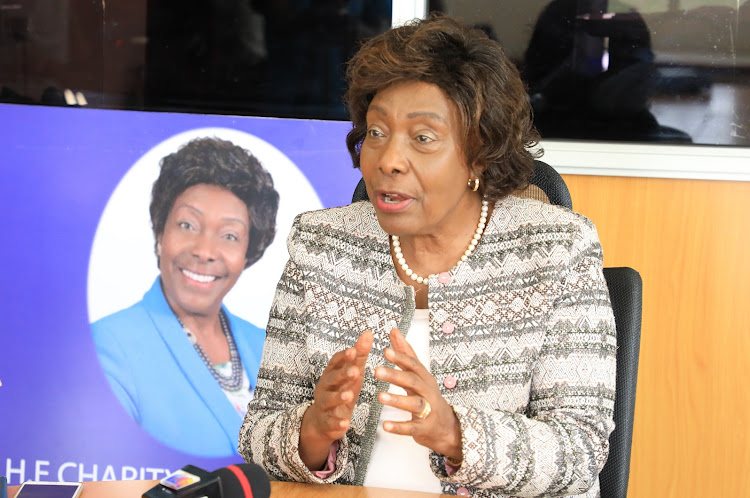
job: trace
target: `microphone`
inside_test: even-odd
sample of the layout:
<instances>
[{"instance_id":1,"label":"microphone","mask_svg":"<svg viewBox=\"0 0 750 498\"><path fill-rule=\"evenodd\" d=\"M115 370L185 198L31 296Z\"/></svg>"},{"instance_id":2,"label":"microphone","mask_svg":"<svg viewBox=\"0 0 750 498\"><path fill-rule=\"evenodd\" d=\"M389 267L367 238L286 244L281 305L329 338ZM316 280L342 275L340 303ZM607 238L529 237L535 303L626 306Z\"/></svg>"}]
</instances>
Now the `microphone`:
<instances>
[{"instance_id":1,"label":"microphone","mask_svg":"<svg viewBox=\"0 0 750 498\"><path fill-rule=\"evenodd\" d=\"M232 465L215 470L212 474L218 477L221 485L222 493L221 498L268 498L271 493L270 481L268 476L262 467L253 463L244 463L242 464Z\"/></svg>"},{"instance_id":2,"label":"microphone","mask_svg":"<svg viewBox=\"0 0 750 498\"><path fill-rule=\"evenodd\" d=\"M154 487L142 495L142 498L268 498L271 492L269 478L263 469L255 463L244 463L225 467L209 472L191 465L187 465L163 479Z\"/></svg>"}]
</instances>

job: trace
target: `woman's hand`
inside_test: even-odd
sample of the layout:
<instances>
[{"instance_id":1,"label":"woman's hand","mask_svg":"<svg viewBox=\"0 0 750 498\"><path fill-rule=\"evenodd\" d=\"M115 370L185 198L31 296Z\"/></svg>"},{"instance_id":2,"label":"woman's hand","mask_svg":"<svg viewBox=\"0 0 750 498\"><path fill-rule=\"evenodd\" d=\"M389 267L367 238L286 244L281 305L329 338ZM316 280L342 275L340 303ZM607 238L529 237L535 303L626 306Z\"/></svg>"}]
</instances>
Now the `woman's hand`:
<instances>
[{"instance_id":1,"label":"woman's hand","mask_svg":"<svg viewBox=\"0 0 750 498\"><path fill-rule=\"evenodd\" d=\"M365 330L360 336L354 346L334 354L316 385L313 404L306 411L302 420L299 447L299 453L302 460L309 469L315 471L324 467L332 443L342 438L350 427L352 413L363 383L366 361L373 344L373 333Z\"/></svg>"},{"instance_id":2,"label":"woman's hand","mask_svg":"<svg viewBox=\"0 0 750 498\"><path fill-rule=\"evenodd\" d=\"M391 393L381 392L378 398L382 404L394 407L412 413L412 420L403 422L385 421L383 426L386 431L396 434L411 436L419 444L444 455L454 462L462 461L461 431L459 422L451 407L444 399L434 378L418 359L415 352L398 329L392 329L390 336L392 348L385 349L385 358L402 370L381 366L375 369L375 377L403 388L407 392L406 396ZM429 410L423 419L418 417Z\"/></svg>"}]
</instances>

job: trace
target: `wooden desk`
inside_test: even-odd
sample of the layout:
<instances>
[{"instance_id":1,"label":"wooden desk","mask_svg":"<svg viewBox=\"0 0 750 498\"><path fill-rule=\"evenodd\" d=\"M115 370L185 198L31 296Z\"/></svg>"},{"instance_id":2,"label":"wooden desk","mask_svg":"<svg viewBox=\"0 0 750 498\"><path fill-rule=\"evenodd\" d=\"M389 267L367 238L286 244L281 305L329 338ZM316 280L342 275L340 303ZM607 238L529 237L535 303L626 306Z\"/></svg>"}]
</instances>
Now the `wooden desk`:
<instances>
[{"instance_id":1,"label":"wooden desk","mask_svg":"<svg viewBox=\"0 0 750 498\"><path fill-rule=\"evenodd\" d=\"M414 498L434 498L450 496L432 493L364 487L324 484L314 484L279 482L271 482L271 496L289 498ZM157 484L159 480L134 480L130 481L85 481L80 498L140 498L142 494ZM19 486L8 486L8 498L14 498Z\"/></svg>"}]
</instances>

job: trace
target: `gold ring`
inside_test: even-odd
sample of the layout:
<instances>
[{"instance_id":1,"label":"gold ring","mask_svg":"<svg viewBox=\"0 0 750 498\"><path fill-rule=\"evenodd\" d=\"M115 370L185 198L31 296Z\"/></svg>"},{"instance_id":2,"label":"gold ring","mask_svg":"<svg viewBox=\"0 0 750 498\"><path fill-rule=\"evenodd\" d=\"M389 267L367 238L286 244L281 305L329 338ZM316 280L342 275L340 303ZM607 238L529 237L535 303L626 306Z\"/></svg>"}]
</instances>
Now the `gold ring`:
<instances>
[{"instance_id":1,"label":"gold ring","mask_svg":"<svg viewBox=\"0 0 750 498\"><path fill-rule=\"evenodd\" d=\"M417 414L415 416L420 419L424 419L425 418L430 414L431 410L431 406L429 402L425 399L423 397L424 404L423 409Z\"/></svg>"}]
</instances>

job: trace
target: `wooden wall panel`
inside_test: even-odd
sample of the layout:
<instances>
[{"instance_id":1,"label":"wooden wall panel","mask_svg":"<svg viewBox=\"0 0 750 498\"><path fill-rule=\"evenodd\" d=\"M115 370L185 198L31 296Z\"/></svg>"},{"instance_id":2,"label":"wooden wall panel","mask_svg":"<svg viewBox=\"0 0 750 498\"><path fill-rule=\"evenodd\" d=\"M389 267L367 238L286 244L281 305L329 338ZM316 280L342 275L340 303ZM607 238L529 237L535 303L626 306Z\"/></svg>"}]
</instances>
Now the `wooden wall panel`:
<instances>
[{"instance_id":1,"label":"wooden wall panel","mask_svg":"<svg viewBox=\"0 0 750 498\"><path fill-rule=\"evenodd\" d=\"M640 272L644 283L644 308L629 498L713 496L750 497L750 256L750 182L738 182L564 175L573 199L573 208L595 222L603 245L605 266L631 266Z\"/></svg>"}]
</instances>

